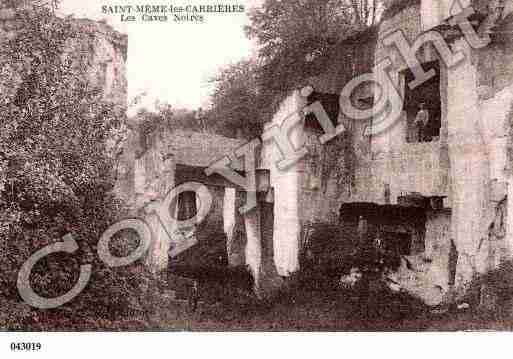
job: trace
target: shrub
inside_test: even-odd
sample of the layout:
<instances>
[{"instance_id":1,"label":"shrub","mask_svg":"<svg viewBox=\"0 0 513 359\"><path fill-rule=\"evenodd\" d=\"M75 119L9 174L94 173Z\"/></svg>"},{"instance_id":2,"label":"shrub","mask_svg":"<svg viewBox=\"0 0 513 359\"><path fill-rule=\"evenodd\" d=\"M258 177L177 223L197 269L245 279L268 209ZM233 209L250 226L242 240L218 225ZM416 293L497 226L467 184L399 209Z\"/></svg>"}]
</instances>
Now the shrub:
<instances>
[{"instance_id":1,"label":"shrub","mask_svg":"<svg viewBox=\"0 0 513 359\"><path fill-rule=\"evenodd\" d=\"M120 318L131 319L136 311L143 322L146 314L145 301L141 299L153 277L138 265L116 269L108 268L100 262L96 253L96 245L103 232L120 217L124 209L113 196L115 149L108 148L106 142L119 133L124 123L124 108L104 100L98 88L91 88L86 71L93 39L78 30L71 20L54 17L52 7L34 6L32 10L20 9L16 12L17 36L3 46L0 56L2 67L5 63L23 79L14 96L2 99L0 115L0 253L0 295L5 307L1 309L0 328L39 329L78 329L82 326L100 327ZM16 289L18 271L26 260L39 249L58 241L69 232L81 248L73 254L56 254L39 261L32 272L31 283L36 292L45 297L54 297L66 293L77 281L80 264L93 263L93 275L85 291L71 302L56 310L35 310L22 304ZM84 52L77 56L65 52L70 37L82 44ZM0 76L0 86L11 86L12 74L3 72ZM130 247L126 241L121 241L123 248Z\"/></svg>"}]
</instances>

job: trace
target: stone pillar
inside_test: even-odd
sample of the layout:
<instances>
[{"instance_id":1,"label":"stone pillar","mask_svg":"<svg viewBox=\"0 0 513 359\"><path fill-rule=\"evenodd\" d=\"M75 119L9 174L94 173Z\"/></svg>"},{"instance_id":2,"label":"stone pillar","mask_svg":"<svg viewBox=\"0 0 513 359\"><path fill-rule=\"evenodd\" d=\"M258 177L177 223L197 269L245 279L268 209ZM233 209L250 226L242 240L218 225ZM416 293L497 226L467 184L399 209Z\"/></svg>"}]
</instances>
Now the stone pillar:
<instances>
[{"instance_id":1,"label":"stone pillar","mask_svg":"<svg viewBox=\"0 0 513 359\"><path fill-rule=\"evenodd\" d=\"M286 277L299 270L299 245L301 232L300 221L300 189L302 172L298 163L280 170L277 165L283 156L276 148L272 151L270 168L271 182L274 189L274 226L273 241L274 261L278 272L280 276ZM305 104L297 92L282 103L278 112L273 119L273 124L281 126L284 120L290 118L292 114L298 115ZM304 119L296 119L298 124L290 131L289 139L294 148L302 148L305 142Z\"/></svg>"},{"instance_id":2,"label":"stone pillar","mask_svg":"<svg viewBox=\"0 0 513 359\"><path fill-rule=\"evenodd\" d=\"M223 225L227 240L226 247L227 245L228 266L240 266L245 264L245 257L244 250L245 252L244 233L244 221L243 216L239 213L239 209L243 204L240 194L233 188L226 188L225 191L223 203Z\"/></svg>"},{"instance_id":3,"label":"stone pillar","mask_svg":"<svg viewBox=\"0 0 513 359\"><path fill-rule=\"evenodd\" d=\"M426 277L428 282L433 285L437 285L443 288L444 293L449 290L450 266L450 254L451 242L449 237L450 233L449 229L451 220L451 215L440 211L430 211L427 215L425 239L425 251L424 256L431 261Z\"/></svg>"},{"instance_id":4,"label":"stone pillar","mask_svg":"<svg viewBox=\"0 0 513 359\"><path fill-rule=\"evenodd\" d=\"M233 259L231 259L231 249L233 241L235 229L235 222L236 210L235 206L236 196L236 190L233 188L225 188L223 200L223 229L226 236L227 242L228 264L233 267Z\"/></svg>"},{"instance_id":5,"label":"stone pillar","mask_svg":"<svg viewBox=\"0 0 513 359\"><path fill-rule=\"evenodd\" d=\"M152 230L152 242L147 254L145 263L152 273L159 273L166 270L168 265L168 254L170 247L171 239L167 232L162 225L156 213L151 213L146 216L145 220Z\"/></svg>"},{"instance_id":6,"label":"stone pillar","mask_svg":"<svg viewBox=\"0 0 513 359\"><path fill-rule=\"evenodd\" d=\"M246 264L248 265L255 281L255 292L260 299L269 299L278 293L283 286L284 282L278 273L275 265L274 258L273 234L274 232L274 214L273 203L266 200L260 193L257 207L244 216L247 238L245 249Z\"/></svg>"},{"instance_id":7,"label":"stone pillar","mask_svg":"<svg viewBox=\"0 0 513 359\"><path fill-rule=\"evenodd\" d=\"M152 242L145 261L151 272L158 273L167 269L168 263L169 252L171 245L173 229L170 224L162 223L155 211L148 210L145 219L152 231ZM146 209L160 205L167 195L173 188L175 181L175 163L173 157L161 158L160 168L160 172L158 176L157 186L155 188L159 195L157 199L145 205ZM176 207L173 209L175 213L171 213L172 217L176 217Z\"/></svg>"},{"instance_id":8,"label":"stone pillar","mask_svg":"<svg viewBox=\"0 0 513 359\"><path fill-rule=\"evenodd\" d=\"M262 271L264 276L276 276L277 274L276 268L274 262L273 233L274 231L274 214L273 203L265 202L259 203L261 210L261 225L262 247Z\"/></svg>"},{"instance_id":9,"label":"stone pillar","mask_svg":"<svg viewBox=\"0 0 513 359\"><path fill-rule=\"evenodd\" d=\"M260 207L258 206L243 215L247 239L245 251L246 264L248 265L254 279L255 286L255 290L258 294L260 285L260 277L262 257L261 220L261 214Z\"/></svg>"},{"instance_id":10,"label":"stone pillar","mask_svg":"<svg viewBox=\"0 0 513 359\"><path fill-rule=\"evenodd\" d=\"M286 277L299 270L299 246L301 230L300 226L299 209L299 178L293 174L290 176L285 176L280 179L280 185L276 192L276 200L274 206L275 217L274 218L274 234L273 238L274 250L274 261L279 274Z\"/></svg>"},{"instance_id":11,"label":"stone pillar","mask_svg":"<svg viewBox=\"0 0 513 359\"><path fill-rule=\"evenodd\" d=\"M506 254L508 258L513 258L513 178L510 177L508 180L507 192L507 202L506 207L507 205L506 216L506 236L505 241L506 241L505 245L507 254Z\"/></svg>"},{"instance_id":12,"label":"stone pillar","mask_svg":"<svg viewBox=\"0 0 513 359\"><path fill-rule=\"evenodd\" d=\"M282 289L284 282L282 278L278 275L274 260L273 236L274 228L274 212L273 203L265 200L259 203L261 210L261 227L262 249L262 253L260 281L260 297L269 298L275 296Z\"/></svg>"},{"instance_id":13,"label":"stone pillar","mask_svg":"<svg viewBox=\"0 0 513 359\"><path fill-rule=\"evenodd\" d=\"M490 165L490 178L492 186L491 190L493 205L494 207L507 195L508 200L512 198L512 192L513 181L510 174L511 170L511 165L508 158L508 148L511 143L509 131L511 121L510 117L513 106L513 84L495 93L492 88L485 86L480 86L481 106L481 121L485 139L489 153ZM507 232L504 245L505 252L506 257L513 257L513 225L511 216L508 216L506 224L506 230ZM511 207L511 201L508 201L508 206ZM489 213L493 216L493 210Z\"/></svg>"},{"instance_id":14,"label":"stone pillar","mask_svg":"<svg viewBox=\"0 0 513 359\"><path fill-rule=\"evenodd\" d=\"M441 118L439 158L439 165L438 188L435 190L439 193L450 193L450 163L448 143L448 89L449 85L448 80L448 69L441 61L440 66L440 89L441 111Z\"/></svg>"},{"instance_id":15,"label":"stone pillar","mask_svg":"<svg viewBox=\"0 0 513 359\"><path fill-rule=\"evenodd\" d=\"M455 50L462 50L466 52L466 58L464 62L448 70L448 114L448 146L449 150L453 215L452 216L452 234L458 254L458 259L456 271L456 290L463 295L476 270L477 257L485 254L480 252L480 241L487 236L486 214L489 206L489 164L488 153L484 142L479 124L479 112L476 83L476 70L471 60L472 57L467 43L462 40L457 40L455 44Z\"/></svg>"},{"instance_id":16,"label":"stone pillar","mask_svg":"<svg viewBox=\"0 0 513 359\"><path fill-rule=\"evenodd\" d=\"M453 211L452 236L454 238L459 256L458 261L456 285L462 284L471 280L476 270L476 263L477 257L485 254L480 252L480 243L483 238L487 238L487 226L486 221L489 204L487 193L487 187L489 183L487 179L488 169L486 165L487 155L481 150L472 145L465 148L451 149L451 164L453 201Z\"/></svg>"}]
</instances>

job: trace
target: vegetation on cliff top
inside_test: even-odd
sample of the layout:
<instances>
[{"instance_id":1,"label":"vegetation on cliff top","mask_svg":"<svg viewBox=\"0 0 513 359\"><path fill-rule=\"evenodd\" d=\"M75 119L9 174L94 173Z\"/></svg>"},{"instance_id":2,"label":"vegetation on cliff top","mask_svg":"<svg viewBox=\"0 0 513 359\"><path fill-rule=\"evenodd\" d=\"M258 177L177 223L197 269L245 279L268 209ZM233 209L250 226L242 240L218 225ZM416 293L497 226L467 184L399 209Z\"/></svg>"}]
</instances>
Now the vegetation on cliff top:
<instances>
[{"instance_id":1,"label":"vegetation on cliff top","mask_svg":"<svg viewBox=\"0 0 513 359\"><path fill-rule=\"evenodd\" d=\"M206 118L221 132L233 132L233 128L241 128L247 137L258 135L262 128L262 124L270 120L278 105L293 89L303 85L308 78L318 75L325 69L330 52L342 40L356 31L364 29L376 23L383 8L382 2L378 0L316 0L312 1L294 0L287 1L267 0L259 7L252 9L249 15L250 23L246 28L246 35L258 44L257 57L229 65L223 69L212 80L214 84L213 105Z\"/></svg>"}]
</instances>

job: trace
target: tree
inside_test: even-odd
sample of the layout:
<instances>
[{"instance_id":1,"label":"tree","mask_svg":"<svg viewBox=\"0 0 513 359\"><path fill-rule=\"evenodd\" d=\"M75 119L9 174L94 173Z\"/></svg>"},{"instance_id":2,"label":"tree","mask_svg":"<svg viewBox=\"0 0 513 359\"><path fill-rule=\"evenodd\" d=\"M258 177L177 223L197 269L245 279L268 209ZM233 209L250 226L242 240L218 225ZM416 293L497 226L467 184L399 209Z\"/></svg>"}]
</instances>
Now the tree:
<instances>
[{"instance_id":1,"label":"tree","mask_svg":"<svg viewBox=\"0 0 513 359\"><path fill-rule=\"evenodd\" d=\"M258 135L261 129L259 107L259 96L256 78L257 73L256 64L250 60L244 60L228 66L222 69L218 75L211 80L216 87L212 96L212 109L206 113L207 123L209 127L218 132L231 137L236 135L237 130L240 130L245 137L252 137Z\"/></svg>"},{"instance_id":2,"label":"tree","mask_svg":"<svg viewBox=\"0 0 513 359\"><path fill-rule=\"evenodd\" d=\"M96 310L110 311L97 305L111 300L126 301L130 299L127 290L135 281L114 275L114 271L101 266L100 260L93 255L95 246L104 230L117 219L120 209L112 193L115 178L114 167L116 148L108 148L108 142L116 143L115 138L124 124L124 107L104 100L100 89L91 87L86 74L94 41L87 33L82 33L73 20L54 17L53 7L35 5L30 8L17 8L15 17L18 28L15 37L4 43L0 51L0 68L9 63L9 71L0 73L0 85L16 88L12 96L4 96L0 105L0 282L0 312L5 313L4 303L17 300L16 281L19 270L24 262L38 250L61 239L63 235L71 233L79 245L79 254L58 256L39 261L34 270L31 282L37 292L46 297L55 297L67 292L76 282L81 261L95 262L92 282L106 284L111 279L108 293L100 286L89 286L79 298L88 298L81 310L71 311L83 320L84 314ZM66 51L71 38L83 47L80 56ZM11 80L19 75L22 79L19 85ZM21 325L20 318L14 317L12 324ZM41 320L35 320L39 323L51 324ZM5 328L5 324L0 321L0 327ZM37 315L46 313L31 312Z\"/></svg>"},{"instance_id":3,"label":"tree","mask_svg":"<svg viewBox=\"0 0 513 359\"><path fill-rule=\"evenodd\" d=\"M16 10L17 35L2 45L0 52L0 68L8 70L0 72L0 87L4 89L9 86L16 90L0 99L0 280L0 329L44 330L57 329L117 329L122 322L127 329L147 328L152 304L159 296L145 297L146 289L156 283L155 278L139 263L129 267L111 268L100 261L94 249L102 233L125 213L111 191L115 181L113 168L126 126L125 107L105 101L99 88L93 88L85 71L92 62L94 40L71 19L60 19L54 16L54 3L40 6L35 1L33 7ZM79 296L62 307L51 311L37 311L28 309L19 303L16 282L18 272L23 263L39 249L57 241L70 232L79 245L79 250L71 255L56 254L39 261L31 274L31 284L36 292L45 297L55 297L67 292L76 283L81 263L92 263L94 269L88 286ZM132 253L138 242L137 235L121 231L111 243L113 254L122 257ZM68 49L69 39L79 48L79 56Z\"/></svg>"},{"instance_id":4,"label":"tree","mask_svg":"<svg viewBox=\"0 0 513 359\"><path fill-rule=\"evenodd\" d=\"M223 126L247 129L250 134L257 135L261 129L262 123L268 121L275 112L279 103L294 88L303 85L305 80L321 73L324 69L330 52L339 41L354 31L372 25L377 21L380 8L380 0L266 0L260 7L254 8L249 12L250 25L245 28L247 36L258 43L258 55L255 59L242 61L222 69L214 81L215 89L213 96L213 105L210 119Z\"/></svg>"},{"instance_id":5,"label":"tree","mask_svg":"<svg viewBox=\"0 0 513 359\"><path fill-rule=\"evenodd\" d=\"M16 18L22 25L16 38L8 42L2 53L9 63L23 62L28 65L22 82L14 98L2 106L0 126L0 158L6 168L6 172L2 178L4 191L2 197L4 206L27 212L20 221L35 220L33 211L36 207L40 209L52 207L65 217L72 215L79 218L81 213L79 204L87 198L82 195L93 187L100 187L107 191L112 185L112 171L106 170L112 167L112 158L106 156L106 141L112 130L120 126L123 111L114 104L103 101L99 89L90 89L85 72L87 57L70 58L63 55L67 38L81 36L69 21L56 18L50 9L43 7L34 7L33 11L19 10ZM77 210L67 211L73 207Z\"/></svg>"},{"instance_id":6,"label":"tree","mask_svg":"<svg viewBox=\"0 0 513 359\"><path fill-rule=\"evenodd\" d=\"M281 1L275 0L268 0L259 8L252 9L249 16L251 23L245 30L249 38L256 40L259 46L258 57L258 80L262 96L271 113L274 109L271 103L280 93L285 94L302 80L320 72L323 67L323 62L331 47L352 27L350 9L339 1L325 0L304 1L300 0Z\"/></svg>"}]
</instances>

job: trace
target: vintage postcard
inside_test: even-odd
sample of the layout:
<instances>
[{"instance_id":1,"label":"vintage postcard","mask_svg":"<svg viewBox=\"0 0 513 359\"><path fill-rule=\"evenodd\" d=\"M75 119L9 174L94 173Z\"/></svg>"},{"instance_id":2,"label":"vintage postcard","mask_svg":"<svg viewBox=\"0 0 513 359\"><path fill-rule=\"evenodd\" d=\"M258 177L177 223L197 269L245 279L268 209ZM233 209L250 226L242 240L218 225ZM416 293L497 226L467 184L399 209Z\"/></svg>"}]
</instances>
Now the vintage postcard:
<instances>
[{"instance_id":1,"label":"vintage postcard","mask_svg":"<svg viewBox=\"0 0 513 359\"><path fill-rule=\"evenodd\" d=\"M228 0L220 1L0 0L0 331L9 332L241 332L382 332L511 331L513 327L513 0ZM8 352L44 351L44 342L9 341Z\"/></svg>"}]
</instances>

